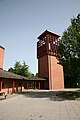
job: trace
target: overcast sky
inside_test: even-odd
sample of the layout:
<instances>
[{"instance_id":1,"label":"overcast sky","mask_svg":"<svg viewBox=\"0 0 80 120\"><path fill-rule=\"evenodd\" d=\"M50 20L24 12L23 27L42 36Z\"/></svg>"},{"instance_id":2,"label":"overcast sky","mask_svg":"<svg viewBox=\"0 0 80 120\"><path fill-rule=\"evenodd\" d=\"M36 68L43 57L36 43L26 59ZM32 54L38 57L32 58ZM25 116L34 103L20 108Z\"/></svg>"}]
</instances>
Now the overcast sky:
<instances>
[{"instance_id":1,"label":"overcast sky","mask_svg":"<svg viewBox=\"0 0 80 120\"><path fill-rule=\"evenodd\" d=\"M36 48L37 38L41 33L47 29L52 30L50 31L56 32L61 35L62 35L63 31L70 25L70 19L74 16L76 17L80 12L80 0L0 0L0 46L1 44L4 48L5 46L4 65L4 69L6 69L6 70L11 67L15 64L15 61L19 61L22 63L24 60L30 67L30 71L34 73L38 72L37 71L37 63L36 52L37 54Z\"/></svg>"}]
</instances>

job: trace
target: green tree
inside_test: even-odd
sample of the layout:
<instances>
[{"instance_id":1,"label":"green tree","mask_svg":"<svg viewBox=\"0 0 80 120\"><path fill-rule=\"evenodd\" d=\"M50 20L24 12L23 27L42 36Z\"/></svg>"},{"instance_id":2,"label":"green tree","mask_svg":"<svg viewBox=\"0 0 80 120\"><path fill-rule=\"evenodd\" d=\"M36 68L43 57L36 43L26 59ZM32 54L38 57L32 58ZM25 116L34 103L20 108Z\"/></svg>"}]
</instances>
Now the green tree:
<instances>
[{"instance_id":1,"label":"green tree","mask_svg":"<svg viewBox=\"0 0 80 120\"><path fill-rule=\"evenodd\" d=\"M77 17L73 17L71 20L71 24L68 28L68 29L64 31L62 36L60 45L59 46L58 53L59 51L58 57L60 64L64 65L63 66L65 79L65 86L68 87L77 87L78 84L80 84L80 14L78 14Z\"/></svg>"},{"instance_id":2,"label":"green tree","mask_svg":"<svg viewBox=\"0 0 80 120\"><path fill-rule=\"evenodd\" d=\"M33 74L29 71L29 67L25 62L24 60L22 65L20 62L21 61L16 61L16 64L15 62L13 69L12 67L8 69L10 70L7 70L13 73L21 75L27 77L33 77L35 75Z\"/></svg>"},{"instance_id":3,"label":"green tree","mask_svg":"<svg viewBox=\"0 0 80 120\"><path fill-rule=\"evenodd\" d=\"M37 74L36 72L35 77L38 77L38 73Z\"/></svg>"}]
</instances>

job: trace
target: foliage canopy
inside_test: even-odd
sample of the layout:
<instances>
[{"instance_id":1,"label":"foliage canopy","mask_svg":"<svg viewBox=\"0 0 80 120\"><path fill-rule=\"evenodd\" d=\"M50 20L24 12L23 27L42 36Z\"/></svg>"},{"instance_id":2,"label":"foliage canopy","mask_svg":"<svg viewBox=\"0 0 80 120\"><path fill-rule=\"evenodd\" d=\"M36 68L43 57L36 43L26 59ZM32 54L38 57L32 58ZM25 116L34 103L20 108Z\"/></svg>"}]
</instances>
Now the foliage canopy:
<instances>
[{"instance_id":1,"label":"foliage canopy","mask_svg":"<svg viewBox=\"0 0 80 120\"><path fill-rule=\"evenodd\" d=\"M33 77L35 75L33 74L29 71L29 67L25 62L24 60L22 65L20 62L21 61L16 61L16 64L15 62L13 69L12 67L8 69L10 70L7 71L13 72L13 73L21 75L27 77Z\"/></svg>"},{"instance_id":2,"label":"foliage canopy","mask_svg":"<svg viewBox=\"0 0 80 120\"><path fill-rule=\"evenodd\" d=\"M73 17L71 20L71 24L68 28L68 29L64 31L62 36L60 46L59 44L58 53L59 51L58 57L60 64L64 65L63 66L64 71L65 83L65 87L76 87L78 86L79 88L80 84L80 14L78 14L77 17Z\"/></svg>"}]
</instances>

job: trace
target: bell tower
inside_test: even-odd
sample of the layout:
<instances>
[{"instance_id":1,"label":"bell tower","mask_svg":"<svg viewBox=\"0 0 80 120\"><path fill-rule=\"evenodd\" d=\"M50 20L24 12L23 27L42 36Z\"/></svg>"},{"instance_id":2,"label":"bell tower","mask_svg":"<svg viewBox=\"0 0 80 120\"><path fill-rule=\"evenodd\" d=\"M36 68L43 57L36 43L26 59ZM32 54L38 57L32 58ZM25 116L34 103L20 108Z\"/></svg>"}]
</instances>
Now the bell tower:
<instances>
[{"instance_id":1,"label":"bell tower","mask_svg":"<svg viewBox=\"0 0 80 120\"><path fill-rule=\"evenodd\" d=\"M57 33L46 30L47 31L45 31L38 37L39 41L37 43L37 50L38 66L38 76L41 77L46 78L46 81L42 82L41 85L41 89L60 89L64 88L64 80L63 67L59 64L57 63L59 63L56 57L57 55L57 48L60 41L59 40L60 35L57 34Z\"/></svg>"}]
</instances>

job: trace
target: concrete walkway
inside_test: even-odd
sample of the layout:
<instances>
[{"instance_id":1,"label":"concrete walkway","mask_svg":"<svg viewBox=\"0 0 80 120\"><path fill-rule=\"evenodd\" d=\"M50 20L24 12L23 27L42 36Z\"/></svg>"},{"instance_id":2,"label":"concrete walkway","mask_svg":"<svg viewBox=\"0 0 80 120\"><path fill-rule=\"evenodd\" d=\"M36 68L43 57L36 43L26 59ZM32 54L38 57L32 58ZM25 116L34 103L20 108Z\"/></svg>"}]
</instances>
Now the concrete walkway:
<instances>
[{"instance_id":1,"label":"concrete walkway","mask_svg":"<svg viewBox=\"0 0 80 120\"><path fill-rule=\"evenodd\" d=\"M15 95L13 96L15 97L7 97L9 98L5 100L1 100L0 103L0 120L80 120L80 101L73 100L69 100L65 99L62 97L61 98L60 92L56 91L30 91L28 92L24 92L23 94Z\"/></svg>"}]
</instances>

